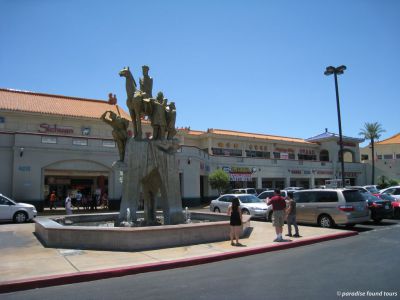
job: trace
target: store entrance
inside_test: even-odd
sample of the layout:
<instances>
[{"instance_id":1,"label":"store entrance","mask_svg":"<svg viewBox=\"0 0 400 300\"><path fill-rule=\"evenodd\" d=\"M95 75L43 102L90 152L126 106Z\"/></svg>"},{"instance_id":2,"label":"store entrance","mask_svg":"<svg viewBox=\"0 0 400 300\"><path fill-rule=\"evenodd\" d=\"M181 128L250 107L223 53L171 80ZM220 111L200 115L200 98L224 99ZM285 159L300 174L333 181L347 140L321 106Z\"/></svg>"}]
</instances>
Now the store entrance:
<instances>
[{"instance_id":1,"label":"store entrance","mask_svg":"<svg viewBox=\"0 0 400 300\"><path fill-rule=\"evenodd\" d=\"M69 193L71 193L72 199L73 204L75 204L77 191L80 191L83 196L89 199L96 198L101 198L106 192L108 195L108 177L103 175L97 176L81 176L45 175L44 182L44 195L46 202L45 204L48 208L49 204L49 196L52 191L55 191L56 195L56 207L63 207L65 199Z\"/></svg>"}]
</instances>

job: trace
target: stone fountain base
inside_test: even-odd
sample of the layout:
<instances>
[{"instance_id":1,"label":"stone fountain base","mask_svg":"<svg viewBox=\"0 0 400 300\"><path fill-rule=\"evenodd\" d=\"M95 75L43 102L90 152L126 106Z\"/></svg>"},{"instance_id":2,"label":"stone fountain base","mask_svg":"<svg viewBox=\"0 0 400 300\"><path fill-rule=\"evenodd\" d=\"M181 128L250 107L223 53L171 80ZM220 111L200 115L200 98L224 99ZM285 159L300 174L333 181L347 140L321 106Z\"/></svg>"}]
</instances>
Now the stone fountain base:
<instances>
[{"instance_id":1,"label":"stone fountain base","mask_svg":"<svg viewBox=\"0 0 400 300\"><path fill-rule=\"evenodd\" d=\"M166 225L147 227L105 227L62 225L61 223L68 224L117 220L119 213L114 213L81 215L65 216L62 220L50 219L35 219L35 233L45 246L56 248L97 250L114 251L135 251L165 248L229 240L229 216L215 213L191 212L191 220L206 220L205 222L173 225ZM245 232L250 226L250 217L243 215L242 236Z\"/></svg>"}]
</instances>

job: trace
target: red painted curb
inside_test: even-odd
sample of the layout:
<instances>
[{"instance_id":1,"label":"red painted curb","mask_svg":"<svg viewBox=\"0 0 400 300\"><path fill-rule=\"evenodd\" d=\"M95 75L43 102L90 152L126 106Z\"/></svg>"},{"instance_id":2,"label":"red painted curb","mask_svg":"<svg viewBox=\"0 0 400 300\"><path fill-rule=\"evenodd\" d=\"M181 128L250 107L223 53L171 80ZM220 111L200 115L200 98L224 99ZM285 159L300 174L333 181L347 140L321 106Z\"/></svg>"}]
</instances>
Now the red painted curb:
<instances>
[{"instance_id":1,"label":"red painted curb","mask_svg":"<svg viewBox=\"0 0 400 300\"><path fill-rule=\"evenodd\" d=\"M287 242L236 251L210 255L194 258L181 259L172 261L152 263L143 265L118 268L105 269L101 270L49 276L37 277L0 283L0 293L6 293L37 288L41 288L51 286L69 284L123 276L149 272L158 271L191 266L208 263L251 255L275 251L308 245L330 240L348 237L358 235L358 232L352 231L348 231L312 238L297 241Z\"/></svg>"}]
</instances>

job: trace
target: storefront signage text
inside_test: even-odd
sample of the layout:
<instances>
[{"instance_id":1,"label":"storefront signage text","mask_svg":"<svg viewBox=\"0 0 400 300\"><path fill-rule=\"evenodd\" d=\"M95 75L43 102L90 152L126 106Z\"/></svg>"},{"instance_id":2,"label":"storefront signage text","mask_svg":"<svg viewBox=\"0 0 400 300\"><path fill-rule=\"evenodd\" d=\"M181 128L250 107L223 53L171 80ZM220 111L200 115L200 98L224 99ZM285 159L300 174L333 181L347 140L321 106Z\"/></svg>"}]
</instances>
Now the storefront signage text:
<instances>
[{"instance_id":1,"label":"storefront signage text","mask_svg":"<svg viewBox=\"0 0 400 300\"><path fill-rule=\"evenodd\" d=\"M42 133L54 133L69 134L73 134L74 132L73 128L69 127L67 127L57 126L56 124L52 125L51 125L44 123L39 125L41 126L40 127L39 132Z\"/></svg>"},{"instance_id":2,"label":"storefront signage text","mask_svg":"<svg viewBox=\"0 0 400 300\"><path fill-rule=\"evenodd\" d=\"M245 167L230 167L224 166L226 167L222 167L223 170L228 173L248 174L251 174L255 172L256 170L255 168Z\"/></svg>"},{"instance_id":3,"label":"storefront signage text","mask_svg":"<svg viewBox=\"0 0 400 300\"><path fill-rule=\"evenodd\" d=\"M300 149L299 152L300 154L311 155L315 155L315 150L311 149Z\"/></svg>"}]
</instances>

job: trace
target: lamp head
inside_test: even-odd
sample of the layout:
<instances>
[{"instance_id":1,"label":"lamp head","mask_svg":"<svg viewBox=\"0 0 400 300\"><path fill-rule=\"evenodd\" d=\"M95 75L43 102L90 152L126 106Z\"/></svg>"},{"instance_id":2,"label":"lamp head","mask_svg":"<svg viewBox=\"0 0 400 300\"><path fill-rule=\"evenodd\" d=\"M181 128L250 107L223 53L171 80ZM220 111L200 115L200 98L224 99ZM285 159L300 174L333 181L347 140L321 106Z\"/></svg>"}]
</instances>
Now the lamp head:
<instances>
[{"instance_id":1,"label":"lamp head","mask_svg":"<svg viewBox=\"0 0 400 300\"><path fill-rule=\"evenodd\" d=\"M328 66L325 71L324 74L327 76L334 74L335 70L336 69L332 66Z\"/></svg>"}]
</instances>

